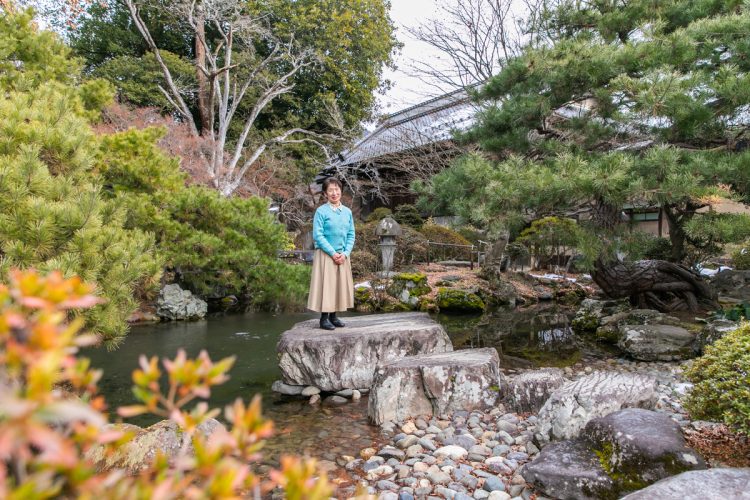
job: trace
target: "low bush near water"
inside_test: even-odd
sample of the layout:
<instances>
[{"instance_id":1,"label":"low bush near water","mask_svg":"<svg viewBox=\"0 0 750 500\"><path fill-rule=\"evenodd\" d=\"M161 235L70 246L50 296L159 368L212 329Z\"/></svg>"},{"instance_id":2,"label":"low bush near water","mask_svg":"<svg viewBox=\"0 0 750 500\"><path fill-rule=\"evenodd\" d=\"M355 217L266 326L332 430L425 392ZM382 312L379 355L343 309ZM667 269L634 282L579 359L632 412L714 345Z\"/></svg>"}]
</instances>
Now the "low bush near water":
<instances>
[{"instance_id":1,"label":"low bush near water","mask_svg":"<svg viewBox=\"0 0 750 500\"><path fill-rule=\"evenodd\" d=\"M77 348L98 341L96 336L80 332L82 320L67 321L73 311L92 307L102 301L91 294L92 288L77 278L65 279L57 271L44 278L34 271L12 271L9 286L0 284L0 458L0 498L99 498L116 499L227 498L248 497L255 498L277 486L284 488L288 499L328 499L332 491L324 475L314 481L315 463L289 457L281 458L282 469L271 473L267 480L252 473L252 464L257 463L264 439L272 433L272 423L261 418L259 397L246 406L239 398L223 411L229 430L218 429L209 440L196 431L197 426L220 413L201 401L188 410L186 404L210 397L212 387L224 382L234 361L233 357L213 363L204 351L195 359L188 359L181 350L174 360L164 360L160 368L158 358L141 357L140 368L133 373L134 395L140 404L118 408L117 413L124 417L148 413L171 419L181 428L185 444L192 444L195 452L188 454L186 445L171 459L158 454L145 469L133 477L118 469L100 471L85 455L93 449L103 447L107 457L130 439L129 434L114 427L104 427L107 422L104 399L97 394L97 383L103 372L91 368L88 359L76 356ZM167 381L166 391L162 392L159 382L164 377Z\"/></svg>"}]
</instances>

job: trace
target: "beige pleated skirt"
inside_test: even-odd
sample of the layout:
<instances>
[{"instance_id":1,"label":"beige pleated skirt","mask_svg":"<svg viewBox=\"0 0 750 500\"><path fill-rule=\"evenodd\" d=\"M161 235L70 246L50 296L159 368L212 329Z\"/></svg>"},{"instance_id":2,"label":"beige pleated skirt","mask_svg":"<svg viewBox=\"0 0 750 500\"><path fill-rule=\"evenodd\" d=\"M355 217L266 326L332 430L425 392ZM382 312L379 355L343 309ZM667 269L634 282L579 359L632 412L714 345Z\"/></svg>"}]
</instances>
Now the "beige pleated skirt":
<instances>
[{"instance_id":1,"label":"beige pleated skirt","mask_svg":"<svg viewBox=\"0 0 750 500\"><path fill-rule=\"evenodd\" d=\"M346 259L344 264L336 265L331 257L320 249L316 249L313 258L312 273L307 308L317 312L335 312L344 311L354 306L354 290L350 259Z\"/></svg>"}]
</instances>

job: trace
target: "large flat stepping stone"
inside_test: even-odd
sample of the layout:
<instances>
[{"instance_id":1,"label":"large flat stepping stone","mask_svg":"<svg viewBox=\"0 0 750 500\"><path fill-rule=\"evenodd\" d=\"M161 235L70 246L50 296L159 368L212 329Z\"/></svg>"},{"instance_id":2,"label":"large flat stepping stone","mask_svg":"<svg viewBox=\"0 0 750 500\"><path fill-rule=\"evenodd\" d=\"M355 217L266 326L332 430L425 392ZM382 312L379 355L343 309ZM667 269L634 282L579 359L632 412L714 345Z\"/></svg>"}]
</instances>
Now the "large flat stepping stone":
<instances>
[{"instance_id":1,"label":"large flat stepping stone","mask_svg":"<svg viewBox=\"0 0 750 500\"><path fill-rule=\"evenodd\" d=\"M684 472L678 475L664 479L648 487L625 496L621 500L696 500L717 499L750 500L750 468L715 468L707 470Z\"/></svg>"},{"instance_id":2,"label":"large flat stepping stone","mask_svg":"<svg viewBox=\"0 0 750 500\"><path fill-rule=\"evenodd\" d=\"M443 327L424 313L394 313L345 318L346 327L328 331L319 328L318 319L298 323L291 329L283 333L277 345L277 350L283 382L290 385L315 386L324 391L337 391L345 389L368 389L372 384L376 367L380 363L420 354L449 352L453 350L451 342Z\"/></svg>"},{"instance_id":3,"label":"large flat stepping stone","mask_svg":"<svg viewBox=\"0 0 750 500\"><path fill-rule=\"evenodd\" d=\"M451 352L414 356L383 364L378 367L368 402L368 416L371 422L380 425L387 421L402 421L410 417L448 414L458 410L486 410L495 406L505 386L505 380L499 368L499 356L494 348L468 349Z\"/></svg>"}]
</instances>

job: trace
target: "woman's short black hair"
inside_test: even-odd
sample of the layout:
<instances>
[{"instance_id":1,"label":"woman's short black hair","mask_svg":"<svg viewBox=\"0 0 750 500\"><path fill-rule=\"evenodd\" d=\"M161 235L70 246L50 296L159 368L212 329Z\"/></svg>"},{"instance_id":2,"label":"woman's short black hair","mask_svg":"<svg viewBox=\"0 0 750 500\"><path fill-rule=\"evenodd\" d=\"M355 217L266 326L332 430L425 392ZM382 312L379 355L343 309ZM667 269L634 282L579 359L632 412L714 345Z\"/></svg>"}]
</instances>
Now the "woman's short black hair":
<instances>
[{"instance_id":1,"label":"woman's short black hair","mask_svg":"<svg viewBox=\"0 0 750 500\"><path fill-rule=\"evenodd\" d=\"M331 184L335 184L336 185L343 191L343 186L342 182L338 179L334 177L329 177L324 180L322 184L322 188L323 192L326 192L328 188Z\"/></svg>"}]
</instances>

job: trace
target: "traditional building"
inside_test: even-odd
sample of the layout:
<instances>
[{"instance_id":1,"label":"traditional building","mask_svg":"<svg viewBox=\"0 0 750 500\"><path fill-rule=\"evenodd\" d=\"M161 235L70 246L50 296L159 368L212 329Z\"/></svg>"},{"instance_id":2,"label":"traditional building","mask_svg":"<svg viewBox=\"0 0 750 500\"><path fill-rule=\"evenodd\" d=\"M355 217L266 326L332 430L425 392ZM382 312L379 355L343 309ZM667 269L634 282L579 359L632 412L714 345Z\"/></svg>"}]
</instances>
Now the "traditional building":
<instances>
[{"instance_id":1,"label":"traditional building","mask_svg":"<svg viewBox=\"0 0 750 500\"><path fill-rule=\"evenodd\" d=\"M382 120L375 130L365 135L349 149L345 151L320 174L320 181L331 174L350 180L354 185L354 207L365 214L380 206L387 206L391 208L403 203L414 203L414 196L409 191L409 186L414 180L428 178L446 167L450 161L463 151L453 140L453 134L457 131L463 131L473 124L477 108L470 98L469 91L462 89L431 99L388 116Z\"/></svg>"}]
</instances>

